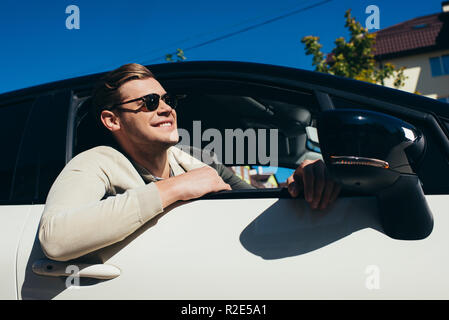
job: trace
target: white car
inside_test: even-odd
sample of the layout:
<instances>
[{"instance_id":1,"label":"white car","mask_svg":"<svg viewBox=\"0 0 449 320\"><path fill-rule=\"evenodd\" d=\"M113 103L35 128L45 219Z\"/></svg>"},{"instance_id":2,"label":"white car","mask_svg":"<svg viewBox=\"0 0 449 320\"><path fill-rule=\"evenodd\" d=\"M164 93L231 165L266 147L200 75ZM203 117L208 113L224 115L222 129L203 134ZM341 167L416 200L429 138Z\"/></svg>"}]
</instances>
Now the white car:
<instances>
[{"instance_id":1,"label":"white car","mask_svg":"<svg viewBox=\"0 0 449 320\"><path fill-rule=\"evenodd\" d=\"M1 137L2 144L0 198L0 299L264 299L449 299L449 293L449 213L449 108L447 104L417 95L366 83L308 71L260 64L229 62L187 62L148 66L166 90L183 97L178 108L178 126L193 134L193 121L201 121L201 130L214 129L224 133L226 129L277 129L278 167L294 169L305 159L323 158L328 168L344 187L338 200L325 211L311 210L304 198L292 199L284 187L220 192L192 201L176 203L122 241L75 260L63 262L49 260L42 252L37 233L47 194L54 180L67 162L79 152L106 142L88 117L89 95L99 74L52 83L0 95ZM265 163L249 163L250 154L246 152L243 163L224 163L229 166L260 165ZM210 142L200 139L201 149Z\"/></svg>"}]
</instances>

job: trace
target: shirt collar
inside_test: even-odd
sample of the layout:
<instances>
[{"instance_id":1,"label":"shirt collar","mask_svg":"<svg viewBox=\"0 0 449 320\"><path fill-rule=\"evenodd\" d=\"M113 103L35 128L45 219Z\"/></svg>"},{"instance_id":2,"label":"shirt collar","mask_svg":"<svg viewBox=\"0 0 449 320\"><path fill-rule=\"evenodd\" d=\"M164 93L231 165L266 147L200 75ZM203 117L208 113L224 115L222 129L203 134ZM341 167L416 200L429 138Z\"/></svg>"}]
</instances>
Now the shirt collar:
<instances>
[{"instance_id":1,"label":"shirt collar","mask_svg":"<svg viewBox=\"0 0 449 320\"><path fill-rule=\"evenodd\" d=\"M164 179L159 177L154 176L151 172L144 167L137 163L132 159L130 159L131 163L132 163L136 170L146 183L154 182L159 181ZM167 154L170 170L170 177L178 175L186 172L177 162L170 149L168 151L167 149Z\"/></svg>"}]
</instances>

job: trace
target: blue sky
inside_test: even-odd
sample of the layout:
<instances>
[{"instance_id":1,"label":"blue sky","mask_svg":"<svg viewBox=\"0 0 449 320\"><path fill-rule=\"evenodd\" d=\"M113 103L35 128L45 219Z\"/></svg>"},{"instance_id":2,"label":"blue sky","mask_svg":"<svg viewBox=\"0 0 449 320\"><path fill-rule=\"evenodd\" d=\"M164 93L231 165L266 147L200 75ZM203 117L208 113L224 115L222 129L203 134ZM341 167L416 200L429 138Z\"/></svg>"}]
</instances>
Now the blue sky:
<instances>
[{"instance_id":1,"label":"blue sky","mask_svg":"<svg viewBox=\"0 0 449 320\"><path fill-rule=\"evenodd\" d=\"M2 0L0 6L0 37L2 41L0 53L0 68L1 72L0 93L44 83L113 69L125 63L134 62L147 64L164 62L163 56L179 47L188 48L217 37L240 30L292 11L319 3L324 0L283 0L273 1L251 0L237 0L215 1L211 0L167 1L96 1L78 0L38 1ZM380 27L384 28L409 19L441 11L441 0L415 1L377 1L333 0L316 7L213 43L184 52L189 61L200 60L228 60L257 62L301 68L312 70L311 57L304 54L304 47L299 40L306 35L320 36L325 53L333 49L333 41L340 36L348 36L344 27L344 11L350 7L357 20L364 22L367 16L364 9L369 5L377 5L380 10ZM68 5L77 5L80 10L80 30L68 30L65 25L67 15L64 11Z\"/></svg>"}]
</instances>

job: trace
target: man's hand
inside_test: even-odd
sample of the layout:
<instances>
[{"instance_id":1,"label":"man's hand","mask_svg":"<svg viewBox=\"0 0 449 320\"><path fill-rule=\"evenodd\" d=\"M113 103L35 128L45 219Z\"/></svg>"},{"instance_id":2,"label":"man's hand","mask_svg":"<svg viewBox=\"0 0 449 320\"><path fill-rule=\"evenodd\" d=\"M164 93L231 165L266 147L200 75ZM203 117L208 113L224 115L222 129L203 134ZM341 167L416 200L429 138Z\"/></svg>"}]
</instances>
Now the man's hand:
<instances>
[{"instance_id":1,"label":"man's hand","mask_svg":"<svg viewBox=\"0 0 449 320\"><path fill-rule=\"evenodd\" d=\"M287 180L288 190L292 197L297 197L302 190L304 193L305 200L311 205L312 209L324 209L335 201L340 191L340 186L330 179L324 164L323 161L318 159L319 160L305 160Z\"/></svg>"},{"instance_id":2,"label":"man's hand","mask_svg":"<svg viewBox=\"0 0 449 320\"><path fill-rule=\"evenodd\" d=\"M211 192L217 192L223 190L232 190L229 184L225 183L215 170L208 166L199 168L194 169L183 174L156 182L156 185L159 190L162 202L164 208L176 201L181 200L188 200L200 197Z\"/></svg>"},{"instance_id":3,"label":"man's hand","mask_svg":"<svg viewBox=\"0 0 449 320\"><path fill-rule=\"evenodd\" d=\"M208 193L213 192L217 192L223 190L231 190L230 185L224 182L218 174L216 170L208 166L205 166L200 168L189 171L183 174L176 177L179 188L181 192L181 200L188 200L200 197Z\"/></svg>"}]
</instances>

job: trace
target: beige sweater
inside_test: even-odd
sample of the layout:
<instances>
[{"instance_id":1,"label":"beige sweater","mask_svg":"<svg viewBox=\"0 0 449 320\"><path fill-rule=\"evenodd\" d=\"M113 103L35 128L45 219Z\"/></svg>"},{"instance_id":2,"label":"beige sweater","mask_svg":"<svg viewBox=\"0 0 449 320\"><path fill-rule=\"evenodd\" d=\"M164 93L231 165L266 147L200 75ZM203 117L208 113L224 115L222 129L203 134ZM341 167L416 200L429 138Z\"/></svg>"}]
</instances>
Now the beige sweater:
<instances>
[{"instance_id":1,"label":"beige sweater","mask_svg":"<svg viewBox=\"0 0 449 320\"><path fill-rule=\"evenodd\" d=\"M43 251L51 259L64 261L76 258L122 240L148 221L163 211L162 204L158 190L154 182L155 178L144 168L136 164L131 163L122 153L110 147L100 146L81 153L72 159L65 167L59 175L51 188L47 198L45 208L40 222L39 237ZM207 165L175 147L170 147L168 151L168 160L174 175L178 175L190 170Z\"/></svg>"}]
</instances>

